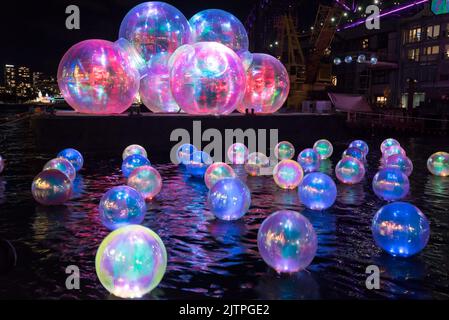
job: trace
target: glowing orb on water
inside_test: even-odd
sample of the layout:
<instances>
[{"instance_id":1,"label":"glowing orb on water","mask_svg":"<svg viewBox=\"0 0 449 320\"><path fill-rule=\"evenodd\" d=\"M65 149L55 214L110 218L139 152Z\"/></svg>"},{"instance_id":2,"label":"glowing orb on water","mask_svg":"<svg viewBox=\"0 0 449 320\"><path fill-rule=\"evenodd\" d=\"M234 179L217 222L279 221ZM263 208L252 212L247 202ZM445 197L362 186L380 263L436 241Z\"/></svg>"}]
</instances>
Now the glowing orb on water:
<instances>
[{"instance_id":1,"label":"glowing orb on water","mask_svg":"<svg viewBox=\"0 0 449 320\"><path fill-rule=\"evenodd\" d=\"M51 169L55 169L60 171L64 173L71 181L74 181L76 177L76 172L75 168L70 161L64 158L56 158L49 161L44 165L43 170L43 171Z\"/></svg>"},{"instance_id":2,"label":"glowing orb on water","mask_svg":"<svg viewBox=\"0 0 449 320\"><path fill-rule=\"evenodd\" d=\"M273 171L273 175L275 182L280 188L285 189L294 189L298 187L302 180L304 175L302 167L296 161L290 160L283 160L277 164Z\"/></svg>"},{"instance_id":3,"label":"glowing orb on water","mask_svg":"<svg viewBox=\"0 0 449 320\"><path fill-rule=\"evenodd\" d=\"M162 179L158 171L154 168L150 166L143 166L136 169L132 172L128 178L127 183L131 187L138 191L143 196L145 200L149 201L153 199L157 195L160 193L162 186Z\"/></svg>"},{"instance_id":4,"label":"glowing orb on water","mask_svg":"<svg viewBox=\"0 0 449 320\"><path fill-rule=\"evenodd\" d=\"M361 150L364 156L365 159L369 152L369 147L367 143L365 141L361 140L356 140L350 143L349 148L357 148Z\"/></svg>"},{"instance_id":5,"label":"glowing orb on water","mask_svg":"<svg viewBox=\"0 0 449 320\"><path fill-rule=\"evenodd\" d=\"M242 165L246 163L249 154L248 149L244 144L240 143L236 143L232 145L228 149L227 153L228 157L232 164L238 165Z\"/></svg>"},{"instance_id":6,"label":"glowing orb on water","mask_svg":"<svg viewBox=\"0 0 449 320\"><path fill-rule=\"evenodd\" d=\"M307 173L313 172L319 170L321 161L318 152L313 149L308 148L302 151L298 156L298 163L300 164L306 174Z\"/></svg>"},{"instance_id":7,"label":"glowing orb on water","mask_svg":"<svg viewBox=\"0 0 449 320\"><path fill-rule=\"evenodd\" d=\"M244 216L249 209L251 202L251 194L247 186L238 178L224 178L215 183L210 190L208 196L208 203L211 211L218 219L230 221L231 220L237 220Z\"/></svg>"},{"instance_id":8,"label":"glowing orb on water","mask_svg":"<svg viewBox=\"0 0 449 320\"><path fill-rule=\"evenodd\" d=\"M236 175L234 171L230 166L225 163L219 162L210 165L207 169L204 177L207 188L210 189L220 180L226 178L232 178L236 177Z\"/></svg>"},{"instance_id":9,"label":"glowing orb on water","mask_svg":"<svg viewBox=\"0 0 449 320\"><path fill-rule=\"evenodd\" d=\"M335 202L337 195L337 188L335 183L332 178L327 175L322 173L315 172L309 174L305 176L298 190L299 197L301 202L309 209L318 211L327 209L331 207Z\"/></svg>"},{"instance_id":10,"label":"glowing orb on water","mask_svg":"<svg viewBox=\"0 0 449 320\"><path fill-rule=\"evenodd\" d=\"M270 161L268 157L264 154L259 152L254 152L256 153L251 153L248 157L247 163L246 163L244 167L246 172L251 176L259 176L264 174L265 169L266 171L270 164Z\"/></svg>"},{"instance_id":11,"label":"glowing orb on water","mask_svg":"<svg viewBox=\"0 0 449 320\"><path fill-rule=\"evenodd\" d=\"M381 199L388 201L394 201L402 199L408 195L410 186L408 177L401 170L394 168L386 168L380 170L373 179L373 190L376 195Z\"/></svg>"},{"instance_id":12,"label":"glowing orb on water","mask_svg":"<svg viewBox=\"0 0 449 320\"><path fill-rule=\"evenodd\" d=\"M347 149L343 152L342 158L347 157L352 157L358 159L358 160L363 162L365 159L364 152L360 149L355 147L351 147Z\"/></svg>"},{"instance_id":13,"label":"glowing orb on water","mask_svg":"<svg viewBox=\"0 0 449 320\"><path fill-rule=\"evenodd\" d=\"M384 150L382 157L384 163L389 157L390 157L394 155L401 155L406 156L406 152L405 151L401 146L393 145L395 146L391 146L385 149Z\"/></svg>"},{"instance_id":14,"label":"glowing orb on water","mask_svg":"<svg viewBox=\"0 0 449 320\"><path fill-rule=\"evenodd\" d=\"M128 157L132 155L140 155L144 157L144 158L148 158L147 151L141 146L136 144L132 144L134 145L131 145L126 148L125 149L122 155L122 160L124 160Z\"/></svg>"},{"instance_id":15,"label":"glowing orb on water","mask_svg":"<svg viewBox=\"0 0 449 320\"><path fill-rule=\"evenodd\" d=\"M430 228L429 223L426 217L418 208L411 204L403 202L395 202L382 207L376 214L372 223L372 229L373 237L377 245L385 251L394 256L407 257L417 254L424 249L428 242L430 234Z\"/></svg>"},{"instance_id":16,"label":"glowing orb on water","mask_svg":"<svg viewBox=\"0 0 449 320\"><path fill-rule=\"evenodd\" d=\"M32 194L35 200L39 203L46 206L61 205L70 199L72 192L73 186L72 182L64 173L59 170L54 169L50 169L40 172L34 179L32 185Z\"/></svg>"},{"instance_id":17,"label":"glowing orb on water","mask_svg":"<svg viewBox=\"0 0 449 320\"><path fill-rule=\"evenodd\" d=\"M443 152L438 152L429 157L429 158L427 162L427 167L430 172L434 175L444 177L449 176L449 153Z\"/></svg>"},{"instance_id":18,"label":"glowing orb on water","mask_svg":"<svg viewBox=\"0 0 449 320\"><path fill-rule=\"evenodd\" d=\"M372 65L376 65L378 62L378 58L374 56L370 58L370 62Z\"/></svg>"},{"instance_id":19,"label":"glowing orb on water","mask_svg":"<svg viewBox=\"0 0 449 320\"><path fill-rule=\"evenodd\" d=\"M366 56L362 54L357 57L357 62L360 63L365 63L366 61Z\"/></svg>"},{"instance_id":20,"label":"glowing orb on water","mask_svg":"<svg viewBox=\"0 0 449 320\"><path fill-rule=\"evenodd\" d=\"M318 154L321 160L329 159L332 156L333 152L333 147L332 143L325 139L321 139L314 144L313 148Z\"/></svg>"},{"instance_id":21,"label":"glowing orb on water","mask_svg":"<svg viewBox=\"0 0 449 320\"><path fill-rule=\"evenodd\" d=\"M141 155L137 154L136 154L128 156L124 161L123 161L121 169L124 176L124 177L128 178L134 170L140 167L145 166L151 166L151 162L145 157Z\"/></svg>"},{"instance_id":22,"label":"glowing orb on water","mask_svg":"<svg viewBox=\"0 0 449 320\"><path fill-rule=\"evenodd\" d=\"M342 61L340 58L336 57L335 59L334 57L333 63L338 66L339 65L343 62Z\"/></svg>"},{"instance_id":23,"label":"glowing orb on water","mask_svg":"<svg viewBox=\"0 0 449 320\"><path fill-rule=\"evenodd\" d=\"M189 175L193 177L202 178L204 178L205 173L207 169L213 162L213 161L209 154L206 153L201 151L197 151L192 154L192 160L189 162L185 163L186 170Z\"/></svg>"},{"instance_id":24,"label":"glowing orb on water","mask_svg":"<svg viewBox=\"0 0 449 320\"><path fill-rule=\"evenodd\" d=\"M355 158L351 157L344 157L337 165L335 170L337 179L341 182L345 184L356 184L361 182L365 176L365 168L363 163L359 160Z\"/></svg>"},{"instance_id":25,"label":"glowing orb on water","mask_svg":"<svg viewBox=\"0 0 449 320\"><path fill-rule=\"evenodd\" d=\"M274 213L264 220L258 232L257 240L259 252L265 262L279 273L291 273L301 271L308 267L313 260L317 250L317 238L315 230L309 220L299 213L294 211L283 210Z\"/></svg>"},{"instance_id":26,"label":"glowing orb on water","mask_svg":"<svg viewBox=\"0 0 449 320\"><path fill-rule=\"evenodd\" d=\"M352 56L346 56L344 60L345 62L345 63L349 64L353 62L353 60Z\"/></svg>"},{"instance_id":27,"label":"glowing orb on water","mask_svg":"<svg viewBox=\"0 0 449 320\"><path fill-rule=\"evenodd\" d=\"M76 171L77 172L81 170L84 164L84 159L81 153L75 149L71 148L68 148L58 153L57 157L60 158L64 158L71 162L71 163L74 167Z\"/></svg>"},{"instance_id":28,"label":"glowing orb on water","mask_svg":"<svg viewBox=\"0 0 449 320\"><path fill-rule=\"evenodd\" d=\"M130 225L116 230L108 235L102 242L96 254L95 263L97 277L105 288L112 294L121 298L139 298L156 288L164 276L167 264L167 254L164 244L158 235L151 230L142 226L136 225Z\"/></svg>"},{"instance_id":29,"label":"glowing orb on water","mask_svg":"<svg viewBox=\"0 0 449 320\"><path fill-rule=\"evenodd\" d=\"M138 224L142 223L144 219L146 211L146 205L143 196L135 189L128 186L119 186L111 189L104 194L99 205L99 210L100 218L104 226L110 230L114 230L127 225Z\"/></svg>"},{"instance_id":30,"label":"glowing orb on water","mask_svg":"<svg viewBox=\"0 0 449 320\"><path fill-rule=\"evenodd\" d=\"M408 176L412 175L413 169L413 164L411 160L406 156L401 154L396 154L387 158L384 162L384 167L387 168L395 168L400 170Z\"/></svg>"},{"instance_id":31,"label":"glowing orb on water","mask_svg":"<svg viewBox=\"0 0 449 320\"><path fill-rule=\"evenodd\" d=\"M197 151L196 147L190 144L183 144L177 149L176 156L179 165L184 165L188 163L193 160L193 154Z\"/></svg>"},{"instance_id":32,"label":"glowing orb on water","mask_svg":"<svg viewBox=\"0 0 449 320\"><path fill-rule=\"evenodd\" d=\"M275 157L279 160L288 160L292 159L295 155L295 149L293 145L289 142L287 141L282 141L276 145L274 152L275 153Z\"/></svg>"},{"instance_id":33,"label":"glowing orb on water","mask_svg":"<svg viewBox=\"0 0 449 320\"><path fill-rule=\"evenodd\" d=\"M387 138L389 139L384 140L381 145L381 150L382 154L384 153L385 149L386 149L392 146L400 146L400 143L396 140L392 138Z\"/></svg>"}]
</instances>

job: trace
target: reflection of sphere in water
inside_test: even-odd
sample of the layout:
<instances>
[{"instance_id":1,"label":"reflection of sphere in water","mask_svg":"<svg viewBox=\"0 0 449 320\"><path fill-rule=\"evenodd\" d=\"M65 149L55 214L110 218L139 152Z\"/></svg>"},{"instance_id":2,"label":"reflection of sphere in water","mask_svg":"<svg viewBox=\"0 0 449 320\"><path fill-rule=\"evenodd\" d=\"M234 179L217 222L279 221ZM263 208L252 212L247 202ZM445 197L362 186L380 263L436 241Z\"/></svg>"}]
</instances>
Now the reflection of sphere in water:
<instances>
[{"instance_id":1,"label":"reflection of sphere in water","mask_svg":"<svg viewBox=\"0 0 449 320\"><path fill-rule=\"evenodd\" d=\"M279 160L288 160L292 159L295 155L295 149L293 145L290 142L286 141L282 141L275 146L275 151L274 149L275 157Z\"/></svg>"},{"instance_id":2,"label":"reflection of sphere in water","mask_svg":"<svg viewBox=\"0 0 449 320\"><path fill-rule=\"evenodd\" d=\"M361 149L354 147L350 147L343 152L342 158L347 157L352 157L358 159L358 160L363 162L365 159L364 153Z\"/></svg>"},{"instance_id":3,"label":"reflection of sphere in water","mask_svg":"<svg viewBox=\"0 0 449 320\"><path fill-rule=\"evenodd\" d=\"M144 220L146 209L145 201L141 194L136 190L128 186L119 186L111 189L104 194L99 205L99 210L100 218L104 226L111 230L114 230L127 225L136 224L140 224Z\"/></svg>"},{"instance_id":4,"label":"reflection of sphere in water","mask_svg":"<svg viewBox=\"0 0 449 320\"><path fill-rule=\"evenodd\" d=\"M362 181L365 175L365 168L363 163L359 160L355 158L351 157L344 157L337 165L335 170L337 179L341 182L345 184L356 184Z\"/></svg>"},{"instance_id":5,"label":"reflection of sphere in water","mask_svg":"<svg viewBox=\"0 0 449 320\"><path fill-rule=\"evenodd\" d=\"M71 163L74 167L76 171L77 172L81 170L84 164L84 160L82 154L78 151L77 150L72 148L68 148L58 153L57 157L62 158L64 158L71 162Z\"/></svg>"},{"instance_id":6,"label":"reflection of sphere in water","mask_svg":"<svg viewBox=\"0 0 449 320\"><path fill-rule=\"evenodd\" d=\"M49 161L44 165L43 170L43 171L51 169L55 169L60 171L66 175L72 182L75 180L76 176L76 171L74 167L70 161L64 158L56 158Z\"/></svg>"},{"instance_id":7,"label":"reflection of sphere in water","mask_svg":"<svg viewBox=\"0 0 449 320\"><path fill-rule=\"evenodd\" d=\"M131 155L126 158L125 159L122 164L122 172L124 176L124 177L128 178L133 171L138 168L144 166L151 166L150 162L147 158L143 156L138 154L133 154L135 155Z\"/></svg>"},{"instance_id":8,"label":"reflection of sphere in water","mask_svg":"<svg viewBox=\"0 0 449 320\"><path fill-rule=\"evenodd\" d=\"M400 170L408 176L412 175L413 169L413 164L411 160L406 156L401 154L394 154L396 155L389 156L384 162L384 167L387 168L395 168Z\"/></svg>"},{"instance_id":9,"label":"reflection of sphere in water","mask_svg":"<svg viewBox=\"0 0 449 320\"><path fill-rule=\"evenodd\" d=\"M150 166L143 166L136 169L132 172L128 178L127 183L128 185L138 191L143 196L145 200L151 200L160 193L162 186L162 179L158 171L154 168Z\"/></svg>"},{"instance_id":10,"label":"reflection of sphere in water","mask_svg":"<svg viewBox=\"0 0 449 320\"><path fill-rule=\"evenodd\" d=\"M192 38L193 42L217 42L226 46L239 54L248 50L249 46L249 39L245 28L241 21L229 12L217 9L208 9L195 14L189 21L192 31Z\"/></svg>"},{"instance_id":11,"label":"reflection of sphere in water","mask_svg":"<svg viewBox=\"0 0 449 320\"><path fill-rule=\"evenodd\" d=\"M225 178L218 181L210 190L208 196L208 203L211 211L218 219L230 221L231 220L237 220L244 216L251 204L251 193L247 186L238 178Z\"/></svg>"},{"instance_id":12,"label":"reflection of sphere in water","mask_svg":"<svg viewBox=\"0 0 449 320\"><path fill-rule=\"evenodd\" d=\"M95 260L96 271L98 278L104 287L111 293L116 296L123 298L139 298L153 290L161 281L165 273L167 262L167 255L165 247L159 236L151 230L142 226L136 225L131 225L116 230L108 235L102 242L97 252Z\"/></svg>"},{"instance_id":13,"label":"reflection of sphere in water","mask_svg":"<svg viewBox=\"0 0 449 320\"><path fill-rule=\"evenodd\" d=\"M0 173L2 173L4 169L5 164L4 160L0 154Z\"/></svg>"},{"instance_id":14,"label":"reflection of sphere in water","mask_svg":"<svg viewBox=\"0 0 449 320\"><path fill-rule=\"evenodd\" d=\"M236 143L232 145L228 149L227 153L228 157L231 162L231 164L240 165L244 165L248 158L248 149L244 144L240 143Z\"/></svg>"},{"instance_id":15,"label":"reflection of sphere in water","mask_svg":"<svg viewBox=\"0 0 449 320\"><path fill-rule=\"evenodd\" d=\"M321 173L314 172L309 174L305 176L298 190L299 197L301 202L309 209L318 211L327 209L331 207L335 202L337 195L337 190L336 185L332 178L325 174Z\"/></svg>"},{"instance_id":16,"label":"reflection of sphere in water","mask_svg":"<svg viewBox=\"0 0 449 320\"><path fill-rule=\"evenodd\" d=\"M202 151L195 151L192 155L192 160L189 162L185 163L187 173L191 176L193 177L204 178L205 173L207 169L213 162L213 161L209 154L206 153Z\"/></svg>"},{"instance_id":17,"label":"reflection of sphere in water","mask_svg":"<svg viewBox=\"0 0 449 320\"><path fill-rule=\"evenodd\" d=\"M127 110L131 105L138 91L139 87L140 76L138 70L132 67L131 63L121 55L119 50L112 42L101 40L88 40L79 43L74 46L65 54L60 63L58 71L58 84L63 97L72 108L81 113L96 114L118 114Z\"/></svg>"},{"instance_id":18,"label":"reflection of sphere in water","mask_svg":"<svg viewBox=\"0 0 449 320\"><path fill-rule=\"evenodd\" d=\"M16 266L17 260L17 255L16 251L14 247L9 241L4 239L0 239L0 275L4 275L10 271Z\"/></svg>"},{"instance_id":19,"label":"reflection of sphere in water","mask_svg":"<svg viewBox=\"0 0 449 320\"><path fill-rule=\"evenodd\" d=\"M301 166L295 161L291 160L283 160L277 164L273 171L273 175L275 182L280 188L285 189L295 189L301 182L303 178L303 170Z\"/></svg>"},{"instance_id":20,"label":"reflection of sphere in water","mask_svg":"<svg viewBox=\"0 0 449 320\"><path fill-rule=\"evenodd\" d=\"M193 158L193 154L197 151L196 147L190 144L182 144L177 150L176 156L178 161L178 164L183 165L184 165L190 162Z\"/></svg>"},{"instance_id":21,"label":"reflection of sphere in water","mask_svg":"<svg viewBox=\"0 0 449 320\"><path fill-rule=\"evenodd\" d=\"M313 149L309 148L302 151L298 156L298 162L301 166L306 174L311 172L318 171L320 167L320 162L321 162L319 154Z\"/></svg>"},{"instance_id":22,"label":"reflection of sphere in water","mask_svg":"<svg viewBox=\"0 0 449 320\"><path fill-rule=\"evenodd\" d=\"M271 267L280 273L291 273L303 270L309 266L315 256L317 249L317 237L314 229L310 221L298 212L284 210L273 213L262 224L258 232L258 236L257 240L259 251L264 261Z\"/></svg>"},{"instance_id":23,"label":"reflection of sphere in water","mask_svg":"<svg viewBox=\"0 0 449 320\"><path fill-rule=\"evenodd\" d=\"M32 185L32 194L35 200L39 203L43 205L62 205L71 198L72 192L73 187L72 182L64 173L59 170L54 169L50 169L40 172L34 179Z\"/></svg>"},{"instance_id":24,"label":"reflection of sphere in water","mask_svg":"<svg viewBox=\"0 0 449 320\"><path fill-rule=\"evenodd\" d=\"M365 141L361 140L355 140L350 143L349 148L357 148L361 150L365 158L366 158L367 154L368 156L369 151L369 147L367 143Z\"/></svg>"},{"instance_id":25,"label":"reflection of sphere in water","mask_svg":"<svg viewBox=\"0 0 449 320\"><path fill-rule=\"evenodd\" d=\"M128 157L132 155L140 155L144 157L144 158L148 158L147 151L142 146L135 144L134 144L125 148L125 149L122 155L122 160L124 160Z\"/></svg>"},{"instance_id":26,"label":"reflection of sphere in water","mask_svg":"<svg viewBox=\"0 0 449 320\"><path fill-rule=\"evenodd\" d=\"M402 199L408 195L410 186L408 177L404 173L398 169L392 168L386 168L380 170L373 179L373 190L377 196L381 199L388 201L394 201Z\"/></svg>"},{"instance_id":27,"label":"reflection of sphere in water","mask_svg":"<svg viewBox=\"0 0 449 320\"><path fill-rule=\"evenodd\" d=\"M327 159L331 157L333 153L333 145L329 141L325 139L321 139L314 144L313 148L319 155L321 160L323 160Z\"/></svg>"},{"instance_id":28,"label":"reflection of sphere in water","mask_svg":"<svg viewBox=\"0 0 449 320\"><path fill-rule=\"evenodd\" d=\"M170 84L174 98L182 110L190 114L194 114L198 115L205 114L218 115L229 114L235 110L237 105L241 103L245 90L246 77L243 64L238 56L235 52L223 45L213 42L201 42L191 45L186 45L178 49L174 54L171 60L172 65L170 76Z\"/></svg>"},{"instance_id":29,"label":"reflection of sphere in water","mask_svg":"<svg viewBox=\"0 0 449 320\"><path fill-rule=\"evenodd\" d=\"M207 188L210 189L220 180L226 178L232 178L236 177L236 175L234 171L230 166L225 163L220 162L216 162L216 163L211 164L207 169L204 177Z\"/></svg>"},{"instance_id":30,"label":"reflection of sphere in water","mask_svg":"<svg viewBox=\"0 0 449 320\"><path fill-rule=\"evenodd\" d=\"M427 162L427 167L428 169L433 175L440 176L444 177L449 176L449 153L443 152L437 152L430 157Z\"/></svg>"},{"instance_id":31,"label":"reflection of sphere in water","mask_svg":"<svg viewBox=\"0 0 449 320\"><path fill-rule=\"evenodd\" d=\"M427 244L430 234L430 228L429 223L426 217L418 208L411 204L403 202L395 202L382 207L376 214L372 223L372 231L375 242L381 248L393 256L408 257L419 253Z\"/></svg>"},{"instance_id":32,"label":"reflection of sphere in water","mask_svg":"<svg viewBox=\"0 0 449 320\"><path fill-rule=\"evenodd\" d=\"M384 153L385 149L386 149L392 146L400 146L400 143L396 140L392 138L387 138L389 139L384 140L381 145L381 150L382 154Z\"/></svg>"},{"instance_id":33,"label":"reflection of sphere in water","mask_svg":"<svg viewBox=\"0 0 449 320\"><path fill-rule=\"evenodd\" d=\"M248 158L247 162L244 167L246 172L251 176L259 176L263 174L263 170L268 168L270 163L269 159L265 154L258 152L254 152L249 155Z\"/></svg>"},{"instance_id":34,"label":"reflection of sphere in water","mask_svg":"<svg viewBox=\"0 0 449 320\"><path fill-rule=\"evenodd\" d=\"M274 113L282 107L288 96L290 89L290 84L289 75L284 65L279 60L272 56L265 54L258 54L253 54L253 61L246 73L246 88L243 100L237 109L240 113L245 113L247 109L251 112L252 108L255 113L266 114Z\"/></svg>"},{"instance_id":35,"label":"reflection of sphere in water","mask_svg":"<svg viewBox=\"0 0 449 320\"><path fill-rule=\"evenodd\" d=\"M178 9L171 5L163 2L145 2L136 6L129 11L121 23L119 34L119 38L124 38L131 42L147 64L153 56L160 53L165 53L172 54L178 47L191 42L191 35L189 23L185 17Z\"/></svg>"}]
</instances>

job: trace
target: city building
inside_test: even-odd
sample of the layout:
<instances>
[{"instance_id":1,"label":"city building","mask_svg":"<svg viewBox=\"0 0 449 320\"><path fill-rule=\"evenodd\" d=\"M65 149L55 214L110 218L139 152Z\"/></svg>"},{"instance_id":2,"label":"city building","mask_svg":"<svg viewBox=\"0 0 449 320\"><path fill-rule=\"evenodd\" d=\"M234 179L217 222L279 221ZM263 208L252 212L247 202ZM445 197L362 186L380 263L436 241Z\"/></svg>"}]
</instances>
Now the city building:
<instances>
[{"instance_id":1,"label":"city building","mask_svg":"<svg viewBox=\"0 0 449 320\"><path fill-rule=\"evenodd\" d=\"M6 92L6 94L13 95L17 94L16 93L17 81L17 73L16 69L14 65L10 65L6 64L4 68L4 77Z\"/></svg>"},{"instance_id":2,"label":"city building","mask_svg":"<svg viewBox=\"0 0 449 320\"><path fill-rule=\"evenodd\" d=\"M16 96L22 98L28 98L33 96L32 81L31 72L29 68L24 66L21 66L17 68L17 77Z\"/></svg>"}]
</instances>

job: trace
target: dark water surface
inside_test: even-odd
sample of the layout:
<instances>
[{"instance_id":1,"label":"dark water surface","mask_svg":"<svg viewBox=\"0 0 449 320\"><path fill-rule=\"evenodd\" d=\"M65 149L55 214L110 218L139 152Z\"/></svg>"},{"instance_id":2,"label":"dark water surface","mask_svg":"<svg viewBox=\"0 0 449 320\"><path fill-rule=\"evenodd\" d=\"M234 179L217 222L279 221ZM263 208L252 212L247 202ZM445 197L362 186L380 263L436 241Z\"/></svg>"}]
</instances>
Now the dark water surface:
<instances>
[{"instance_id":1,"label":"dark water surface","mask_svg":"<svg viewBox=\"0 0 449 320\"><path fill-rule=\"evenodd\" d=\"M152 299L205 298L295 299L374 298L449 299L449 179L431 176L426 169L426 157L437 151L449 151L449 141L445 139L399 139L414 163L416 169L411 177L411 192L406 200L418 206L429 218L431 225L431 239L425 250L415 257L404 259L390 257L375 246L370 231L371 218L384 203L376 198L371 189L371 181L378 167L380 139L372 138L368 140L372 152L368 157L367 176L363 183L355 186L338 185L339 196L334 207L324 212L313 212L305 209L299 201L296 191L281 191L270 177L247 177L242 167L236 170L252 191L252 205L248 214L240 221L230 223L217 221L206 207L207 190L204 183L187 178L179 168L170 164L154 164L163 177L163 190L155 201L148 205L148 212L144 224L159 234L166 246L169 258L167 271L159 287L144 298ZM0 153L7 161L7 166L0 178L0 238L9 240L17 252L17 264L11 271L0 274L0 298L73 299L113 299L97 280L94 259L97 248L108 232L102 225L98 217L97 205L104 192L114 186L125 184L120 172L121 155L112 158L93 154L85 154L85 167L75 181L75 196L65 207L52 208L40 206L32 198L30 188L33 177L41 170L46 161L56 156L35 150L28 121L0 127ZM258 253L256 237L259 225L271 213L281 209L297 210L308 217L313 224L318 235L319 249L313 262L306 271L293 275L278 275L263 262ZM381 271L381 289L370 291L365 287L365 267L377 264ZM65 288L66 277L65 270L68 265L78 265L81 275L81 290L70 291ZM333 141L332 137L323 137L332 141L336 150L331 160L323 164L322 170L335 178L334 167L344 149L350 141ZM6 259L4 253L0 259Z\"/></svg>"}]
</instances>

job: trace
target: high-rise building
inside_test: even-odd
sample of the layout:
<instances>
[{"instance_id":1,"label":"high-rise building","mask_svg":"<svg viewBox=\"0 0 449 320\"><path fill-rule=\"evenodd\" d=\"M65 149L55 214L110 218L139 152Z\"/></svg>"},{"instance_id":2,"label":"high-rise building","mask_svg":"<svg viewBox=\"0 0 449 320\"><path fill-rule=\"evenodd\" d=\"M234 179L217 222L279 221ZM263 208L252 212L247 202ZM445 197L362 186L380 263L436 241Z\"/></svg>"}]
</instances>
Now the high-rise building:
<instances>
[{"instance_id":1,"label":"high-rise building","mask_svg":"<svg viewBox=\"0 0 449 320\"><path fill-rule=\"evenodd\" d=\"M16 68L14 65L10 65L6 64L4 70L4 77L6 92L8 94L14 94L15 96L17 85L17 75Z\"/></svg>"},{"instance_id":2,"label":"high-rise building","mask_svg":"<svg viewBox=\"0 0 449 320\"><path fill-rule=\"evenodd\" d=\"M29 68L24 66L20 66L17 70L17 84L16 95L19 97L25 98L27 97L31 97L32 93L32 81L31 72Z\"/></svg>"}]
</instances>

